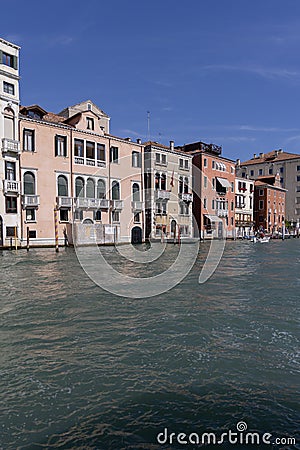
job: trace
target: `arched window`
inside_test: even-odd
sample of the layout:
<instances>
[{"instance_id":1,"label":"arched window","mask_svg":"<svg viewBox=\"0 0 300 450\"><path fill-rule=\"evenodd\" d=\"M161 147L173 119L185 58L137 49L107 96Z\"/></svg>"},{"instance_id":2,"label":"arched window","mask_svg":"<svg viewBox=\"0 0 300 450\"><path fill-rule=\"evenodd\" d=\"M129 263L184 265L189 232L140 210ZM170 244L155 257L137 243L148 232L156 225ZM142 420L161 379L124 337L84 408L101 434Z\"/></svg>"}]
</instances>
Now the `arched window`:
<instances>
[{"instance_id":1,"label":"arched window","mask_svg":"<svg viewBox=\"0 0 300 450\"><path fill-rule=\"evenodd\" d=\"M166 190L166 176L167 175L163 174L161 176L161 190Z\"/></svg>"},{"instance_id":2,"label":"arched window","mask_svg":"<svg viewBox=\"0 0 300 450\"><path fill-rule=\"evenodd\" d=\"M183 192L183 178L181 175L179 178L179 194L182 194Z\"/></svg>"},{"instance_id":3,"label":"arched window","mask_svg":"<svg viewBox=\"0 0 300 450\"><path fill-rule=\"evenodd\" d=\"M120 187L119 182L115 181L114 181L112 183L112 200L119 200L120 198Z\"/></svg>"},{"instance_id":4,"label":"arched window","mask_svg":"<svg viewBox=\"0 0 300 450\"><path fill-rule=\"evenodd\" d=\"M155 188L156 190L160 189L160 175L161 174L157 173L155 175Z\"/></svg>"},{"instance_id":5,"label":"arched window","mask_svg":"<svg viewBox=\"0 0 300 450\"><path fill-rule=\"evenodd\" d=\"M100 179L97 184L97 198L102 199L104 199L106 196L106 186L105 181Z\"/></svg>"},{"instance_id":6,"label":"arched window","mask_svg":"<svg viewBox=\"0 0 300 450\"><path fill-rule=\"evenodd\" d=\"M188 193L188 188L189 190L188 183L188 177L185 177L184 182L184 193Z\"/></svg>"},{"instance_id":7,"label":"arched window","mask_svg":"<svg viewBox=\"0 0 300 450\"><path fill-rule=\"evenodd\" d=\"M135 183L133 183L132 187L132 191L133 201L140 201L140 189L139 184Z\"/></svg>"},{"instance_id":8,"label":"arched window","mask_svg":"<svg viewBox=\"0 0 300 450\"><path fill-rule=\"evenodd\" d=\"M80 197L84 197L84 179L80 177L77 177L75 183L75 194L76 198Z\"/></svg>"},{"instance_id":9,"label":"arched window","mask_svg":"<svg viewBox=\"0 0 300 450\"><path fill-rule=\"evenodd\" d=\"M88 179L86 185L86 197L89 198L95 198L95 184L93 179L89 178Z\"/></svg>"},{"instance_id":10,"label":"arched window","mask_svg":"<svg viewBox=\"0 0 300 450\"><path fill-rule=\"evenodd\" d=\"M62 175L59 175L57 179L58 192L58 196L68 197L68 181L66 177Z\"/></svg>"},{"instance_id":11,"label":"arched window","mask_svg":"<svg viewBox=\"0 0 300 450\"><path fill-rule=\"evenodd\" d=\"M23 181L24 185L24 194L29 195L35 195L35 178L34 174L30 172L26 172L24 175Z\"/></svg>"}]
</instances>

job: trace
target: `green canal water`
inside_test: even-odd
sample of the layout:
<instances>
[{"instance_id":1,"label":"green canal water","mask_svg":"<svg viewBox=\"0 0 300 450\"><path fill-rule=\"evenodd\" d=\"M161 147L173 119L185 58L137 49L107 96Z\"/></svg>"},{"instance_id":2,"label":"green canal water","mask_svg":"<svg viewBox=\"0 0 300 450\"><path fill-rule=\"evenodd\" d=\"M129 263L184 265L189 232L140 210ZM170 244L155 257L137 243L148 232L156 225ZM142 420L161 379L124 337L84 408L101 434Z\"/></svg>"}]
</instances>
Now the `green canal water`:
<instances>
[{"instance_id":1,"label":"green canal water","mask_svg":"<svg viewBox=\"0 0 300 450\"><path fill-rule=\"evenodd\" d=\"M178 285L169 291L151 298L133 299L113 295L95 285L82 269L73 249L62 249L57 255L52 249L0 253L1 276L0 331L0 405L1 409L0 448L4 450L29 449L71 449L96 450L200 448L195 442L184 444L157 438L158 433L184 433L189 436L211 432L219 436L228 430L237 431L237 423L244 422L248 432L271 433L271 444L247 445L243 442L204 445L204 448L264 448L285 449L300 448L299 357L300 238L261 245L248 242L227 242L219 267L206 284L198 285L199 272L209 248L209 243L201 244L199 256L189 275ZM126 261L111 247L102 250L106 258L120 270L138 277L147 276L150 266ZM155 272L175 258L178 251L177 246L166 246L164 258L155 262ZM275 438L296 438L296 443L275 443Z\"/></svg>"}]
</instances>

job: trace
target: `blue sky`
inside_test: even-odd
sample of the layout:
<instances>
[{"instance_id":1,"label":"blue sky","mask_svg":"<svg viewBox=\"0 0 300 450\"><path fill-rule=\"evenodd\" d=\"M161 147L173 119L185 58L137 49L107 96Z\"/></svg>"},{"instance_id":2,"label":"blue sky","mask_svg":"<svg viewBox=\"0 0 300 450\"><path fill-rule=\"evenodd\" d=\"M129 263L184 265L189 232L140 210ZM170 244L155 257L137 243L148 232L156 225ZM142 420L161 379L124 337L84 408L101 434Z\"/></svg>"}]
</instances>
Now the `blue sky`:
<instances>
[{"instance_id":1,"label":"blue sky","mask_svg":"<svg viewBox=\"0 0 300 450\"><path fill-rule=\"evenodd\" d=\"M254 153L265 152L280 148L300 154L300 1L280 0L216 0L212 2L200 0L187 0L183 2L164 0L139 1L103 0L44 2L31 0L26 2L7 2L2 7L2 17L12 18L1 22L0 36L21 45L21 103L25 105L37 103L48 111L58 112L65 107L90 98L111 117L111 133L123 137L147 139L147 111L150 111L150 139L167 144L171 139L178 145L199 140L222 145L224 157L247 159Z\"/></svg>"}]
</instances>

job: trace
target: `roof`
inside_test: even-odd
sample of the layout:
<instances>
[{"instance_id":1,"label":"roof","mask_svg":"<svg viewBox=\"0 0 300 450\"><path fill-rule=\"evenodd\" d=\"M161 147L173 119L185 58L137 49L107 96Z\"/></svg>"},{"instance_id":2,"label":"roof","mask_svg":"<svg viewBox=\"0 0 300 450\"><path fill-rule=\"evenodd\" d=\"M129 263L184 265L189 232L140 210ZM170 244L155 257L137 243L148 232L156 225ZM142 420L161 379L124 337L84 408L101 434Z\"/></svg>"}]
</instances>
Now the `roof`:
<instances>
[{"instance_id":1,"label":"roof","mask_svg":"<svg viewBox=\"0 0 300 450\"><path fill-rule=\"evenodd\" d=\"M266 182L259 180L258 180L254 182L254 186L257 187L267 187L269 189L274 189L279 190L285 192L287 192L287 189L285 189L279 186L270 184Z\"/></svg>"},{"instance_id":2,"label":"roof","mask_svg":"<svg viewBox=\"0 0 300 450\"><path fill-rule=\"evenodd\" d=\"M267 162L276 162L280 161L296 159L300 158L300 154L295 154L287 152L284 151L280 149L281 150L274 150L270 152L264 154L260 154L257 156L252 158L252 159L240 163L241 166L255 165Z\"/></svg>"}]
</instances>

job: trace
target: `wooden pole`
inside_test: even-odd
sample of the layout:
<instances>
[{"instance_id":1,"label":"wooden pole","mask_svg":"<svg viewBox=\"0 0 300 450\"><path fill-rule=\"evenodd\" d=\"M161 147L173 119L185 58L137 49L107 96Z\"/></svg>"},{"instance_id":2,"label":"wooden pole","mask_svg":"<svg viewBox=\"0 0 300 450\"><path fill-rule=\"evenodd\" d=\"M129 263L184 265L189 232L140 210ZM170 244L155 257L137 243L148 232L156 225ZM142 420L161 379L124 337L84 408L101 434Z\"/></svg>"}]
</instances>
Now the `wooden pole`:
<instances>
[{"instance_id":1,"label":"wooden pole","mask_svg":"<svg viewBox=\"0 0 300 450\"><path fill-rule=\"evenodd\" d=\"M16 252L18 247L17 240L17 226L15 226L14 229L14 234L15 246Z\"/></svg>"},{"instance_id":2,"label":"wooden pole","mask_svg":"<svg viewBox=\"0 0 300 450\"><path fill-rule=\"evenodd\" d=\"M26 231L27 245L26 244L27 253L29 250L30 245L29 241L30 243L29 238L29 228L28 225Z\"/></svg>"},{"instance_id":3,"label":"wooden pole","mask_svg":"<svg viewBox=\"0 0 300 450\"><path fill-rule=\"evenodd\" d=\"M58 234L58 217L57 210L58 209L54 208L54 216L55 232L55 250L58 254L59 251L59 247Z\"/></svg>"}]
</instances>

